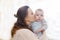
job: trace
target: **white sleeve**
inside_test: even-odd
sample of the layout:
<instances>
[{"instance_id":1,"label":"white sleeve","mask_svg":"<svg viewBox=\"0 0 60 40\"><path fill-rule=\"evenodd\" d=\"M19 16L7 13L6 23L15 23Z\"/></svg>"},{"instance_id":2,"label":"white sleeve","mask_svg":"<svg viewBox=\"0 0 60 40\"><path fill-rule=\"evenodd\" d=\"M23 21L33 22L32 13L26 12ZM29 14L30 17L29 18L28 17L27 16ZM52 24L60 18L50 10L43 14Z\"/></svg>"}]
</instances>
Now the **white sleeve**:
<instances>
[{"instance_id":1,"label":"white sleeve","mask_svg":"<svg viewBox=\"0 0 60 40\"><path fill-rule=\"evenodd\" d=\"M27 29L21 29L17 31L13 38L13 40L39 40L37 36L35 36L35 34L29 30Z\"/></svg>"}]
</instances>

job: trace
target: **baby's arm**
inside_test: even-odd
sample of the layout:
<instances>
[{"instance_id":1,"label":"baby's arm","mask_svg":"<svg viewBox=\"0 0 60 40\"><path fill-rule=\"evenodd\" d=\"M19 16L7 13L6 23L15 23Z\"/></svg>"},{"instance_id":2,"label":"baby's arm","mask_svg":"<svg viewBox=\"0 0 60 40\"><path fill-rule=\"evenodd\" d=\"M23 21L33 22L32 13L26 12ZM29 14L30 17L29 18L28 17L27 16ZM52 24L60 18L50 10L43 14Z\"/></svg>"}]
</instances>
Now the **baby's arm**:
<instances>
[{"instance_id":1,"label":"baby's arm","mask_svg":"<svg viewBox=\"0 0 60 40\"><path fill-rule=\"evenodd\" d=\"M36 29L36 33L42 32L46 31L42 28L41 28L37 30Z\"/></svg>"},{"instance_id":2,"label":"baby's arm","mask_svg":"<svg viewBox=\"0 0 60 40\"><path fill-rule=\"evenodd\" d=\"M47 22L44 20L42 20L42 29L46 30L48 26L47 27Z\"/></svg>"},{"instance_id":3,"label":"baby's arm","mask_svg":"<svg viewBox=\"0 0 60 40\"><path fill-rule=\"evenodd\" d=\"M40 29L42 33L43 32L47 29L47 26L48 28L47 24L45 20L42 20L42 28Z\"/></svg>"},{"instance_id":4,"label":"baby's arm","mask_svg":"<svg viewBox=\"0 0 60 40\"><path fill-rule=\"evenodd\" d=\"M36 33L40 32L44 32L47 28L47 24L45 20L42 20L42 28L39 28L36 32Z\"/></svg>"}]
</instances>

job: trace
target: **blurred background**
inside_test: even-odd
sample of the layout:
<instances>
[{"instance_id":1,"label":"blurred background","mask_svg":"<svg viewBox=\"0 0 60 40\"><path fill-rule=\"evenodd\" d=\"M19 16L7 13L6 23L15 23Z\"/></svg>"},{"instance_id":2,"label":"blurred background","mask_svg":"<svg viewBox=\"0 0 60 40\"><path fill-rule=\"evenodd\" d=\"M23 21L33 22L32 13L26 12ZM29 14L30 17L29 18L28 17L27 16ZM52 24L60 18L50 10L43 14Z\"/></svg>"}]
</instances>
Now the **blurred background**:
<instances>
[{"instance_id":1,"label":"blurred background","mask_svg":"<svg viewBox=\"0 0 60 40\"><path fill-rule=\"evenodd\" d=\"M36 9L40 8L43 9L45 18L47 22L48 26L48 29L46 30L46 34L49 40L60 40L60 0L0 0L0 39L5 40L10 40L11 36L10 33L11 35L11 30L13 26L16 21L16 18L14 17L14 13L15 15L19 7L26 5L30 6L33 11L33 13Z\"/></svg>"}]
</instances>

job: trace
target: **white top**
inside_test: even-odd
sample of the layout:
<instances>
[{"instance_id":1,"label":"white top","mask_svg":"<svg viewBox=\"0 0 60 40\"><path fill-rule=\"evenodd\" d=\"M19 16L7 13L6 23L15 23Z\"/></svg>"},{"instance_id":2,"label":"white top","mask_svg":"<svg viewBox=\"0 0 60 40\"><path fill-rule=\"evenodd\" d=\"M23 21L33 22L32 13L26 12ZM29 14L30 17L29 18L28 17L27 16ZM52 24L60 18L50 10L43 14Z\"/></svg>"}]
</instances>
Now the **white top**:
<instances>
[{"instance_id":1,"label":"white top","mask_svg":"<svg viewBox=\"0 0 60 40\"><path fill-rule=\"evenodd\" d=\"M13 38L13 40L39 40L37 36L32 32L28 29L21 29L17 31Z\"/></svg>"}]
</instances>

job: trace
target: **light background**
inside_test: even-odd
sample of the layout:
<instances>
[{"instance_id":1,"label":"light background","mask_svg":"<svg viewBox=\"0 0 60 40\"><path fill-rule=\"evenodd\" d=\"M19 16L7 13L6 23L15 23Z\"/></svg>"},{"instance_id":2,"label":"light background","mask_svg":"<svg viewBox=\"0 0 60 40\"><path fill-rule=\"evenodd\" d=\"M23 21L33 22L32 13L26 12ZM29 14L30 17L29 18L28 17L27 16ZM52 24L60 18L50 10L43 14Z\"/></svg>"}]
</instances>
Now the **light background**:
<instances>
[{"instance_id":1,"label":"light background","mask_svg":"<svg viewBox=\"0 0 60 40\"><path fill-rule=\"evenodd\" d=\"M0 0L0 38L2 38L4 40L9 40L11 36L10 34L12 34L10 32L12 28L14 23L15 23L16 19L14 16L14 13L15 15L19 7L23 6L24 5L28 5L32 8L33 12L37 9L40 8L44 10L44 15L48 25L48 28L46 32L48 38L51 39L56 40L60 40L60 0Z\"/></svg>"}]
</instances>

